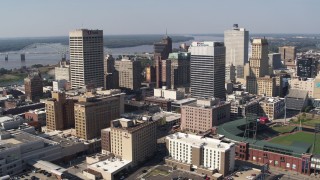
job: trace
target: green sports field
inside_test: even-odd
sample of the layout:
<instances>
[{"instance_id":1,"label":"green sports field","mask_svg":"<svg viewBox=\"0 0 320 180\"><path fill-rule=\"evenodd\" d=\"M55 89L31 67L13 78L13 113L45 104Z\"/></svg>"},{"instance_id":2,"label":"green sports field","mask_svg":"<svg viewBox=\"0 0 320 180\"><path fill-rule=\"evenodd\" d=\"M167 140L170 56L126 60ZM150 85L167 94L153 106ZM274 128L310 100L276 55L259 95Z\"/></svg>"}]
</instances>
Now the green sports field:
<instances>
[{"instance_id":1,"label":"green sports field","mask_svg":"<svg viewBox=\"0 0 320 180\"><path fill-rule=\"evenodd\" d=\"M286 135L280 136L273 138L270 142L278 144L290 146L291 145L295 142L309 143L313 145L314 135L313 133L303 132L297 132L297 133ZM320 154L320 135L317 135L316 143L316 147L315 152L316 154Z\"/></svg>"}]
</instances>

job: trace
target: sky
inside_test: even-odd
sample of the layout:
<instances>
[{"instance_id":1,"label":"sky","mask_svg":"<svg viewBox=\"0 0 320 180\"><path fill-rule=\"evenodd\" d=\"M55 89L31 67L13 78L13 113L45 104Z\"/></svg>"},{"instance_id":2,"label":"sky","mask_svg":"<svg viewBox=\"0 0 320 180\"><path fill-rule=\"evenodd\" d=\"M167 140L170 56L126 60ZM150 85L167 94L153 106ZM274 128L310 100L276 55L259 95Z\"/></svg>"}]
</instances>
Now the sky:
<instances>
[{"instance_id":1,"label":"sky","mask_svg":"<svg viewBox=\"0 0 320 180\"><path fill-rule=\"evenodd\" d=\"M1 21L0 30L0 38L15 37L36 37L59 36L68 36L68 32L75 29L85 28L92 29L103 29L105 35L140 34L164 34L167 28L169 34L202 34L223 33L224 30L232 28L233 24L238 23L240 27L244 27L252 33L320 33L320 15L319 10L320 4L320 0L3 0L0 4L1 9L0 12Z\"/></svg>"}]
</instances>

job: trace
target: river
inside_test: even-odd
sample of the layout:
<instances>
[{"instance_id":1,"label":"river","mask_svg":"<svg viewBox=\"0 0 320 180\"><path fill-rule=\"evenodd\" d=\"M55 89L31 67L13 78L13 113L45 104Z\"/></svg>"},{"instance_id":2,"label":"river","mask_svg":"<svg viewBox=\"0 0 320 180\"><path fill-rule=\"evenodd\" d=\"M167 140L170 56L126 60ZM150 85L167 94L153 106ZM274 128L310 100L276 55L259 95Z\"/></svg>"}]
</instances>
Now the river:
<instances>
[{"instance_id":1,"label":"river","mask_svg":"<svg viewBox=\"0 0 320 180\"><path fill-rule=\"evenodd\" d=\"M27 66L28 67L35 64L52 65L57 64L62 58L60 54L55 53L55 50L49 47L44 46L40 46L29 50L25 54L25 62L21 62L20 55L19 51L13 53L17 54L9 54L8 61L5 61L5 53L0 55L0 68L10 69L19 68L23 66ZM118 48L105 49L105 51L112 54L115 58L119 55L126 54L145 53L144 52L152 53L153 49L153 45L141 45L141 46ZM177 43L173 43L173 48L178 48L181 43L185 43L189 44L193 41L223 41L223 37L214 35L208 36L197 36L193 36L195 40ZM38 54L31 54L35 52L41 52ZM66 58L69 59L69 57Z\"/></svg>"}]
</instances>

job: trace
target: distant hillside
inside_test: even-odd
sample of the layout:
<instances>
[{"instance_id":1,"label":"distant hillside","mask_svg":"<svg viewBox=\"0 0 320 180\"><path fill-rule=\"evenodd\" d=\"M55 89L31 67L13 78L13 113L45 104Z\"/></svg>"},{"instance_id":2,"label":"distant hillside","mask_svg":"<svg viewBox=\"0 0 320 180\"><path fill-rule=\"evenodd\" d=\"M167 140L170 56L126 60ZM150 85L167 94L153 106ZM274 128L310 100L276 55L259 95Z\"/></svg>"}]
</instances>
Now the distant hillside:
<instances>
[{"instance_id":1,"label":"distant hillside","mask_svg":"<svg viewBox=\"0 0 320 180\"><path fill-rule=\"evenodd\" d=\"M151 45L156 42L160 41L162 39L163 35L115 35L111 36L104 36L104 45L108 48L113 48L132 47L142 45ZM68 37L45 37L43 38L16 38L0 39L0 52L12 51L16 51L20 50L29 45L36 43L60 43L66 45L68 45ZM169 36L172 38L173 42L182 42L191 40L195 39L193 37L181 36L175 35L173 36Z\"/></svg>"}]
</instances>

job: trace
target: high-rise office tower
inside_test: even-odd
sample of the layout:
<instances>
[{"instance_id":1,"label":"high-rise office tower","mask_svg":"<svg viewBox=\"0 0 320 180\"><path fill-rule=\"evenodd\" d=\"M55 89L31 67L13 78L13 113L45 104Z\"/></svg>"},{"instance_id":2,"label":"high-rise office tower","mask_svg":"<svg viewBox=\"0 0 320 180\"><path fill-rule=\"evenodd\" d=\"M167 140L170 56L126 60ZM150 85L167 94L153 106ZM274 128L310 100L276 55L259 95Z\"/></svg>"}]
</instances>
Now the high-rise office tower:
<instances>
[{"instance_id":1,"label":"high-rise office tower","mask_svg":"<svg viewBox=\"0 0 320 180\"><path fill-rule=\"evenodd\" d=\"M39 102L41 97L42 97L43 93L43 82L40 73L36 72L33 72L29 74L28 75L24 80L25 89L25 93L27 97L28 100L35 102Z\"/></svg>"},{"instance_id":2,"label":"high-rise office tower","mask_svg":"<svg viewBox=\"0 0 320 180\"><path fill-rule=\"evenodd\" d=\"M297 62L297 76L304 78L315 78L317 75L317 70L318 64L319 64L317 60L310 58L306 58L302 59L298 59Z\"/></svg>"},{"instance_id":3,"label":"high-rise office tower","mask_svg":"<svg viewBox=\"0 0 320 180\"><path fill-rule=\"evenodd\" d=\"M271 97L277 96L281 95L280 89L282 85L282 79L278 79L278 78L273 76L269 76L269 71L268 48L268 43L266 39L253 39L252 46L252 57L250 58L249 65L250 65L249 72L249 76L247 76L246 81L246 87L248 92L252 94L263 95Z\"/></svg>"},{"instance_id":4,"label":"high-rise office tower","mask_svg":"<svg viewBox=\"0 0 320 180\"><path fill-rule=\"evenodd\" d=\"M269 55L268 53L269 61L269 66L273 69L280 69L282 67L281 58L281 54L279 53L270 53Z\"/></svg>"},{"instance_id":5,"label":"high-rise office tower","mask_svg":"<svg viewBox=\"0 0 320 180\"><path fill-rule=\"evenodd\" d=\"M59 63L59 66L57 67L55 67L55 79L56 81L63 80L70 81L70 67L69 62L66 61L66 59L62 59Z\"/></svg>"},{"instance_id":6,"label":"high-rise office tower","mask_svg":"<svg viewBox=\"0 0 320 180\"><path fill-rule=\"evenodd\" d=\"M119 87L122 88L134 90L139 90L139 89L141 85L141 62L139 61L131 60L127 59L124 59L120 60L116 60L115 63L115 70L118 72L119 76Z\"/></svg>"},{"instance_id":7,"label":"high-rise office tower","mask_svg":"<svg viewBox=\"0 0 320 180\"><path fill-rule=\"evenodd\" d=\"M109 127L112 120L114 120L120 117L120 112L123 105L122 95L114 95L110 96L84 96L79 98L79 102L75 103L74 107L75 117L75 122L76 136L87 140L95 138L100 136L101 129Z\"/></svg>"},{"instance_id":8,"label":"high-rise office tower","mask_svg":"<svg viewBox=\"0 0 320 180\"><path fill-rule=\"evenodd\" d=\"M154 66L147 65L145 69L145 81L149 83L154 82L156 81L156 77L155 68Z\"/></svg>"},{"instance_id":9,"label":"high-rise office tower","mask_svg":"<svg viewBox=\"0 0 320 180\"><path fill-rule=\"evenodd\" d=\"M156 87L160 88L163 85L165 86L162 81L162 76L163 78L162 71L163 73L162 66L162 60L166 60L171 52L172 52L172 39L168 36L167 35L161 40L163 41L154 44L154 64L156 71Z\"/></svg>"},{"instance_id":10,"label":"high-rise office tower","mask_svg":"<svg viewBox=\"0 0 320 180\"><path fill-rule=\"evenodd\" d=\"M190 85L190 63L191 53L184 52L181 52L177 53L170 53L167 61L170 61L170 64L171 66L169 70L170 75L169 76L170 79L168 79L165 81L170 82L166 84L168 88L175 89L179 87L189 87Z\"/></svg>"},{"instance_id":11,"label":"high-rise office tower","mask_svg":"<svg viewBox=\"0 0 320 180\"><path fill-rule=\"evenodd\" d=\"M236 67L232 64L228 64L227 66L226 64L225 71L226 73L225 77L225 81L228 82L235 82L236 80Z\"/></svg>"},{"instance_id":12,"label":"high-rise office tower","mask_svg":"<svg viewBox=\"0 0 320 180\"><path fill-rule=\"evenodd\" d=\"M216 97L221 99L225 99L225 47L223 42L208 42L193 42L188 50L191 54L191 64L190 68L191 80L190 78L191 86L191 96L198 98L202 98L200 97L207 98Z\"/></svg>"},{"instance_id":13,"label":"high-rise office tower","mask_svg":"<svg viewBox=\"0 0 320 180\"><path fill-rule=\"evenodd\" d=\"M268 75L268 43L266 39L254 39L252 45L252 56L249 63L250 65L250 76L258 78L259 77L263 77L266 75Z\"/></svg>"},{"instance_id":14,"label":"high-rise office tower","mask_svg":"<svg viewBox=\"0 0 320 180\"><path fill-rule=\"evenodd\" d=\"M277 82L275 81L277 81L276 77L268 76L263 77L257 78L257 93L258 95L262 95L270 97L274 97L280 94L277 91L277 85L276 87Z\"/></svg>"},{"instance_id":15,"label":"high-rise office tower","mask_svg":"<svg viewBox=\"0 0 320 180\"><path fill-rule=\"evenodd\" d=\"M247 31L243 28L238 28L238 24L234 24L233 29L224 31L224 42L226 49L226 64L232 64L236 67L237 77L238 78L244 78L243 70L243 66L248 62L248 56L249 36L249 31Z\"/></svg>"},{"instance_id":16,"label":"high-rise office tower","mask_svg":"<svg viewBox=\"0 0 320 180\"><path fill-rule=\"evenodd\" d=\"M281 58L284 62L284 65L287 65L285 64L293 61L295 61L296 57L296 47L294 46L282 46L284 47L279 47L279 53L281 54Z\"/></svg>"},{"instance_id":17,"label":"high-rise office tower","mask_svg":"<svg viewBox=\"0 0 320 180\"><path fill-rule=\"evenodd\" d=\"M46 117L46 125L48 130L62 130L74 127L75 123L74 116L74 104L76 101L72 99L66 99L66 96L64 92L52 92L52 98L45 101Z\"/></svg>"},{"instance_id":18,"label":"high-rise office tower","mask_svg":"<svg viewBox=\"0 0 320 180\"><path fill-rule=\"evenodd\" d=\"M118 89L119 87L119 75L115 68L115 59L111 56L113 55L107 55L104 59L104 87L107 89Z\"/></svg>"},{"instance_id":19,"label":"high-rise office tower","mask_svg":"<svg viewBox=\"0 0 320 180\"><path fill-rule=\"evenodd\" d=\"M71 84L72 88L78 88L88 86L99 87L103 87L104 83L104 62L103 39L103 30L95 30L81 29L79 30L71 31L69 34L70 58L70 64Z\"/></svg>"}]
</instances>

